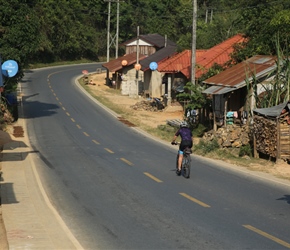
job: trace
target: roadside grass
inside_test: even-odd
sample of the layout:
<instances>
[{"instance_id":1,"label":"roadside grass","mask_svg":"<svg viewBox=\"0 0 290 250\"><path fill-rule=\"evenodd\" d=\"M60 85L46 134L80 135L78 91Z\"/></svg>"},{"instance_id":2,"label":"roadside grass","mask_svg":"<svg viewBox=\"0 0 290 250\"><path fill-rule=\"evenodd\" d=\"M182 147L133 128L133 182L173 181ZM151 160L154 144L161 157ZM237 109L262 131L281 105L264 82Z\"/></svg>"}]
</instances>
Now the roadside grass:
<instances>
[{"instance_id":1,"label":"roadside grass","mask_svg":"<svg viewBox=\"0 0 290 250\"><path fill-rule=\"evenodd\" d=\"M194 145L193 150L195 154L203 156L212 159L220 160L231 164L247 168L249 170L270 173L270 170L274 168L275 163L272 161L259 158L253 158L248 146L245 147L247 153L246 155L243 148L221 148L216 140L208 141L200 140L199 144ZM282 175L277 175L277 177L282 177L285 179L290 179L290 178L281 176Z\"/></svg>"}]
</instances>

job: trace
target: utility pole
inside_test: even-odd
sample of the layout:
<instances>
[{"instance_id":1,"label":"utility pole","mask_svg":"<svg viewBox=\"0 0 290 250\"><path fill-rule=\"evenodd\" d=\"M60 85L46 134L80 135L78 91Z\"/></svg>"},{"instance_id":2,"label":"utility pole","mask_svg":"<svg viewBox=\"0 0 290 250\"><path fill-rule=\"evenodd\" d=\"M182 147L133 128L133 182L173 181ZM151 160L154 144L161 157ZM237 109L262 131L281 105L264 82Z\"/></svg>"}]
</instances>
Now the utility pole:
<instances>
[{"instance_id":1,"label":"utility pole","mask_svg":"<svg viewBox=\"0 0 290 250\"><path fill-rule=\"evenodd\" d=\"M118 58L118 45L119 29L119 7L120 5L119 0L117 0L117 18L116 33L116 58Z\"/></svg>"},{"instance_id":2,"label":"utility pole","mask_svg":"<svg viewBox=\"0 0 290 250\"><path fill-rule=\"evenodd\" d=\"M193 13L192 30L192 48L191 65L191 82L194 86L195 84L195 75L196 57L196 29L197 11L197 0L192 0L193 6Z\"/></svg>"},{"instance_id":3,"label":"utility pole","mask_svg":"<svg viewBox=\"0 0 290 250\"><path fill-rule=\"evenodd\" d=\"M110 58L110 52L109 54L110 44L110 21L111 5L111 1L108 1L108 14L107 29L107 62L109 62Z\"/></svg>"},{"instance_id":4,"label":"utility pole","mask_svg":"<svg viewBox=\"0 0 290 250\"><path fill-rule=\"evenodd\" d=\"M115 53L115 57L118 58L118 46L119 28L119 4L120 0L105 0L103 1L108 2L108 11L107 36L107 62L111 61L110 60L110 46L114 43L114 39L113 37L111 43L110 40L111 36L110 31L110 27L111 9L111 2L117 2L117 22L116 33L115 38L116 36L115 47L116 51ZM106 80L106 84L109 84L109 71L107 68Z\"/></svg>"},{"instance_id":5,"label":"utility pole","mask_svg":"<svg viewBox=\"0 0 290 250\"><path fill-rule=\"evenodd\" d=\"M118 50L119 26L119 12L120 0L105 0L103 1L108 2L108 21L107 46L107 63L109 60L109 50L111 45L114 44L115 44L115 57L118 58ZM112 37L111 38L110 30L110 24L111 8L111 4L112 2L116 2L117 4L117 16L116 21L117 19L116 28L116 33L114 37ZM110 41L110 37L111 39L111 43Z\"/></svg>"},{"instance_id":6,"label":"utility pole","mask_svg":"<svg viewBox=\"0 0 290 250\"><path fill-rule=\"evenodd\" d=\"M136 65L140 64L139 63L139 26L137 26L137 34L136 49L136 54L137 56L136 61ZM137 94L136 92L137 96L136 96L138 99L139 93L139 69L136 69L136 82Z\"/></svg>"}]
</instances>

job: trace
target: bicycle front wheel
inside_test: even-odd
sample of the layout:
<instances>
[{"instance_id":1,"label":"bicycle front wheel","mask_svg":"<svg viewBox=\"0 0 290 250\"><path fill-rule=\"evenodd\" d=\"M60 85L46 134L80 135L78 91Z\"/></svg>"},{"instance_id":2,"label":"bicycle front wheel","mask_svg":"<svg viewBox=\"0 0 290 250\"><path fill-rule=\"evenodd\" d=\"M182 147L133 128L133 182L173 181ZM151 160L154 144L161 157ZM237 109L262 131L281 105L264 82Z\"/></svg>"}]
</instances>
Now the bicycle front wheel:
<instances>
[{"instance_id":1,"label":"bicycle front wheel","mask_svg":"<svg viewBox=\"0 0 290 250\"><path fill-rule=\"evenodd\" d=\"M190 174L191 162L190 155L186 156L184 156L185 158L183 164L183 174L185 178L190 178Z\"/></svg>"}]
</instances>

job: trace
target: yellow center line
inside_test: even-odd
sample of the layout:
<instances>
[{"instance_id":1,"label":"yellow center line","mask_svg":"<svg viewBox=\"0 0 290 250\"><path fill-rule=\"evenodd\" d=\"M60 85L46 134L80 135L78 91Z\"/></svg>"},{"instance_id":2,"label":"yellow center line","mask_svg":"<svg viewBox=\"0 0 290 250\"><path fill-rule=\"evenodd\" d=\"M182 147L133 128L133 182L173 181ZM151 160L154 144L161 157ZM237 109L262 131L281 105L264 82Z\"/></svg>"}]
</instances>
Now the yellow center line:
<instances>
[{"instance_id":1,"label":"yellow center line","mask_svg":"<svg viewBox=\"0 0 290 250\"><path fill-rule=\"evenodd\" d=\"M134 164L126 159L124 158L120 158L121 160L131 166L135 165Z\"/></svg>"},{"instance_id":2,"label":"yellow center line","mask_svg":"<svg viewBox=\"0 0 290 250\"><path fill-rule=\"evenodd\" d=\"M90 135L85 132L83 132L84 135L88 137L90 137L88 136Z\"/></svg>"},{"instance_id":3,"label":"yellow center line","mask_svg":"<svg viewBox=\"0 0 290 250\"><path fill-rule=\"evenodd\" d=\"M62 106L62 104L63 103L59 102L60 106Z\"/></svg>"},{"instance_id":4,"label":"yellow center line","mask_svg":"<svg viewBox=\"0 0 290 250\"><path fill-rule=\"evenodd\" d=\"M76 122L75 121L72 117L71 120L72 122Z\"/></svg>"},{"instance_id":5,"label":"yellow center line","mask_svg":"<svg viewBox=\"0 0 290 250\"><path fill-rule=\"evenodd\" d=\"M60 98L56 97L56 100L59 101L59 99Z\"/></svg>"},{"instance_id":6,"label":"yellow center line","mask_svg":"<svg viewBox=\"0 0 290 250\"><path fill-rule=\"evenodd\" d=\"M70 113L66 112L67 116L70 116Z\"/></svg>"},{"instance_id":7,"label":"yellow center line","mask_svg":"<svg viewBox=\"0 0 290 250\"><path fill-rule=\"evenodd\" d=\"M92 140L94 143L99 145L100 143L95 140Z\"/></svg>"},{"instance_id":8,"label":"yellow center line","mask_svg":"<svg viewBox=\"0 0 290 250\"><path fill-rule=\"evenodd\" d=\"M62 108L65 112L66 109L63 107Z\"/></svg>"},{"instance_id":9,"label":"yellow center line","mask_svg":"<svg viewBox=\"0 0 290 250\"><path fill-rule=\"evenodd\" d=\"M77 124L76 126L80 129L81 129L81 126Z\"/></svg>"},{"instance_id":10,"label":"yellow center line","mask_svg":"<svg viewBox=\"0 0 290 250\"><path fill-rule=\"evenodd\" d=\"M161 180L146 172L144 172L144 174L155 181L159 183L164 182L162 181Z\"/></svg>"},{"instance_id":11,"label":"yellow center line","mask_svg":"<svg viewBox=\"0 0 290 250\"><path fill-rule=\"evenodd\" d=\"M114 152L107 148L104 148L106 151L112 154L114 153Z\"/></svg>"},{"instance_id":12,"label":"yellow center line","mask_svg":"<svg viewBox=\"0 0 290 250\"><path fill-rule=\"evenodd\" d=\"M250 225L242 225L246 228L269 239L285 247L290 248L290 244L278 238L258 229Z\"/></svg>"},{"instance_id":13,"label":"yellow center line","mask_svg":"<svg viewBox=\"0 0 290 250\"><path fill-rule=\"evenodd\" d=\"M211 207L205 203L202 202L184 193L179 193L179 194L188 199L198 204L203 207L207 208Z\"/></svg>"},{"instance_id":14,"label":"yellow center line","mask_svg":"<svg viewBox=\"0 0 290 250\"><path fill-rule=\"evenodd\" d=\"M57 94L53 93L54 96L57 96L55 95Z\"/></svg>"}]
</instances>

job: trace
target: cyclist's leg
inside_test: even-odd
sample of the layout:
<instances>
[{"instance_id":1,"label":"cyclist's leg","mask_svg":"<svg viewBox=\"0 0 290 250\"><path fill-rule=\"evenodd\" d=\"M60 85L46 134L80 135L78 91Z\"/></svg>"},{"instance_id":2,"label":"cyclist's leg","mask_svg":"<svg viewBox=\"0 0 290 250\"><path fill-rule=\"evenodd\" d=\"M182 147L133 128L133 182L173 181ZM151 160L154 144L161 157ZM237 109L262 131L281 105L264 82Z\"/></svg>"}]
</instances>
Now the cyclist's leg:
<instances>
[{"instance_id":1,"label":"cyclist's leg","mask_svg":"<svg viewBox=\"0 0 290 250\"><path fill-rule=\"evenodd\" d=\"M181 171L183 156L183 151L179 150L178 165L178 170Z\"/></svg>"}]
</instances>

